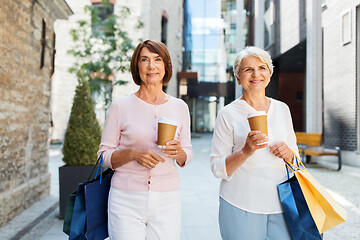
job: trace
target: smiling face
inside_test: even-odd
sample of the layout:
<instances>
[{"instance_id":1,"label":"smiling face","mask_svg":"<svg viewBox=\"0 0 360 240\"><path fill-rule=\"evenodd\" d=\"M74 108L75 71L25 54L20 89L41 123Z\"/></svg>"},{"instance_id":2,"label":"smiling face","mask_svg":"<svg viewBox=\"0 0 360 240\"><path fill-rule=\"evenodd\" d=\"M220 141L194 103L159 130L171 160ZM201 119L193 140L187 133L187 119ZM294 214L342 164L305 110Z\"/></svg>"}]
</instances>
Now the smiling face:
<instances>
[{"instance_id":1,"label":"smiling face","mask_svg":"<svg viewBox=\"0 0 360 240\"><path fill-rule=\"evenodd\" d=\"M140 52L138 67L139 69L139 75L141 79L143 84L162 84L162 81L165 74L165 65L163 59L156 53L150 52L148 48L144 47Z\"/></svg>"},{"instance_id":2,"label":"smiling face","mask_svg":"<svg viewBox=\"0 0 360 240\"><path fill-rule=\"evenodd\" d=\"M236 78L237 78L238 83L242 85L244 91L249 92L264 91L270 81L271 74L269 69L266 63L262 62L258 57L252 56L248 56L242 60L240 66L239 71Z\"/></svg>"}]
</instances>

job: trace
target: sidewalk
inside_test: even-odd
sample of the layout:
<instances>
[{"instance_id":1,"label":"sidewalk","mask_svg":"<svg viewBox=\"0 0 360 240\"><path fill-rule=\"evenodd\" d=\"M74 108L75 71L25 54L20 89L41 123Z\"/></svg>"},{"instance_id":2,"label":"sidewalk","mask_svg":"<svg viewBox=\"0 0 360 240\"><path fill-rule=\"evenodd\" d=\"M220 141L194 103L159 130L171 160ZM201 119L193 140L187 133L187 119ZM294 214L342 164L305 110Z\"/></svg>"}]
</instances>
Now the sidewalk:
<instances>
[{"instance_id":1,"label":"sidewalk","mask_svg":"<svg viewBox=\"0 0 360 240\"><path fill-rule=\"evenodd\" d=\"M220 180L215 178L212 174L209 165L209 158L212 134L202 134L198 137L192 139L194 154L193 160L188 167L179 170L182 188L182 221L181 240L221 240L217 221L218 209L218 189ZM64 240L68 239L67 235L62 232L62 227L63 221L57 218L59 210L58 205L58 167L64 164L62 162L61 146L57 145L50 146L49 157L49 171L51 174L51 185L50 196L36 203L31 207L15 218L8 224L0 229L0 239L45 240ZM328 231L324 235L324 239L329 240L335 240L342 239L351 240L360 239L360 168L356 168L344 166L340 172L328 169L328 165L321 167L318 165L309 165L308 168L311 173L334 197L348 212L348 221Z\"/></svg>"}]
</instances>

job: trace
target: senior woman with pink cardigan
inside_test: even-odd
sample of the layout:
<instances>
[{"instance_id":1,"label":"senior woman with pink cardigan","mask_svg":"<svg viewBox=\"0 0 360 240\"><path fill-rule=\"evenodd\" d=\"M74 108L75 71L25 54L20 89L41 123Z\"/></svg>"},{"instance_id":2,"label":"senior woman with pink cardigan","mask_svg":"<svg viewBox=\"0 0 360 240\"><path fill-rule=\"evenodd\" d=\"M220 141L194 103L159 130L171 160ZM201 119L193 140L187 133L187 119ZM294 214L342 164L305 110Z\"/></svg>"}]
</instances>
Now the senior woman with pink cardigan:
<instances>
[{"instance_id":1,"label":"senior woman with pink cardigan","mask_svg":"<svg viewBox=\"0 0 360 240\"><path fill-rule=\"evenodd\" d=\"M108 112L98 154L103 153L104 165L115 170L111 183L108 204L109 236L111 240L172 240L180 239L181 217L180 183L176 165L183 167L192 160L192 150L190 132L190 118L187 105L181 100L167 95L163 90L163 86L169 82L172 74L172 66L170 56L166 47L163 43L153 40L147 40L139 44L133 54L131 61L131 72L135 83L140 86L139 90L131 95L114 100ZM157 137L157 124L161 117L170 118L178 123L175 139L167 142L165 147L159 148L156 143Z\"/></svg>"}]
</instances>

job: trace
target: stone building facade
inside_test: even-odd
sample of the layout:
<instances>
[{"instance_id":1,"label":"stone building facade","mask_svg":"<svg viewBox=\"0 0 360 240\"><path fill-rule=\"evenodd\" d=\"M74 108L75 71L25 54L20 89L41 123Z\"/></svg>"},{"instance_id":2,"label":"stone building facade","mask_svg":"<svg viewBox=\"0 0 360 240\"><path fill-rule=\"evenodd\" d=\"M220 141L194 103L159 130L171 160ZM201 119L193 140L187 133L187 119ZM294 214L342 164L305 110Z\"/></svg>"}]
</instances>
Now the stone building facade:
<instances>
[{"instance_id":1,"label":"stone building facade","mask_svg":"<svg viewBox=\"0 0 360 240\"><path fill-rule=\"evenodd\" d=\"M173 65L173 76L167 88L167 93L173 96L177 96L178 86L176 75L177 72L181 71L182 63L182 37L183 15L183 1L151 0L118 0L114 2L114 13L120 12L120 6L127 6L131 12L130 16L126 20L124 27L135 46L139 43L140 39L144 40L148 39L165 40L171 56ZM83 11L84 5L99 1L94 0L90 1L66 0L73 10L75 14L67 20L59 21L56 26L57 39L56 43L57 55L55 62L55 71L52 89L52 118L54 125L53 132L51 138L56 139L63 140L72 104L75 88L77 84L76 76L68 73L68 69L72 64L74 60L67 52L71 45L71 38L69 34L70 29L75 28L77 20L89 18ZM126 95L137 91L138 86L134 84L130 73L116 73L116 79L127 80L127 85L114 86L113 91L113 98ZM96 112L101 126L103 125L105 118L104 110L102 104L95 104ZM144 27L138 30L134 28L139 19L144 23Z\"/></svg>"},{"instance_id":2,"label":"stone building facade","mask_svg":"<svg viewBox=\"0 0 360 240\"><path fill-rule=\"evenodd\" d=\"M2 1L0 5L0 122L0 183L0 226L5 224L14 217L37 201L48 195L50 188L50 175L48 171L48 133L50 125L50 111L51 77L53 71L54 47L55 36L53 26L55 20L67 18L72 12L64 0L49 1L45 0L13 0L11 1Z\"/></svg>"}]
</instances>

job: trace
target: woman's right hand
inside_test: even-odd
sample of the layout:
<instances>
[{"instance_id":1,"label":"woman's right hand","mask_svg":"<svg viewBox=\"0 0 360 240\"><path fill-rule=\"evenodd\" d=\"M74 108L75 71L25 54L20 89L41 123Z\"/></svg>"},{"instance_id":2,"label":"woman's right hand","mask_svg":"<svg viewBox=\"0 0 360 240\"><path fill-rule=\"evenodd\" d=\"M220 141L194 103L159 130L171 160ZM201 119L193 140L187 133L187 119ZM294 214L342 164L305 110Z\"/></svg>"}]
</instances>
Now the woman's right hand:
<instances>
[{"instance_id":1,"label":"woman's right hand","mask_svg":"<svg viewBox=\"0 0 360 240\"><path fill-rule=\"evenodd\" d=\"M261 133L260 131L250 131L246 139L246 142L243 148L236 151L232 154L227 157L225 161L226 167L226 171L228 176L231 176L236 170L238 168L252 155L253 155L256 150L267 147L269 145L266 143L268 139L266 135ZM265 144L260 144L263 143Z\"/></svg>"},{"instance_id":2,"label":"woman's right hand","mask_svg":"<svg viewBox=\"0 0 360 240\"><path fill-rule=\"evenodd\" d=\"M253 155L256 150L267 147L268 145L267 140L268 142L268 137L264 134L259 131L250 131L246 139L246 142L242 150L245 155L249 156Z\"/></svg>"},{"instance_id":3,"label":"woman's right hand","mask_svg":"<svg viewBox=\"0 0 360 240\"><path fill-rule=\"evenodd\" d=\"M160 162L164 162L165 160L161 157L155 153L151 151L142 149L136 149L134 152L133 159L137 161L140 165L151 170L151 169L155 168L158 163Z\"/></svg>"}]
</instances>

